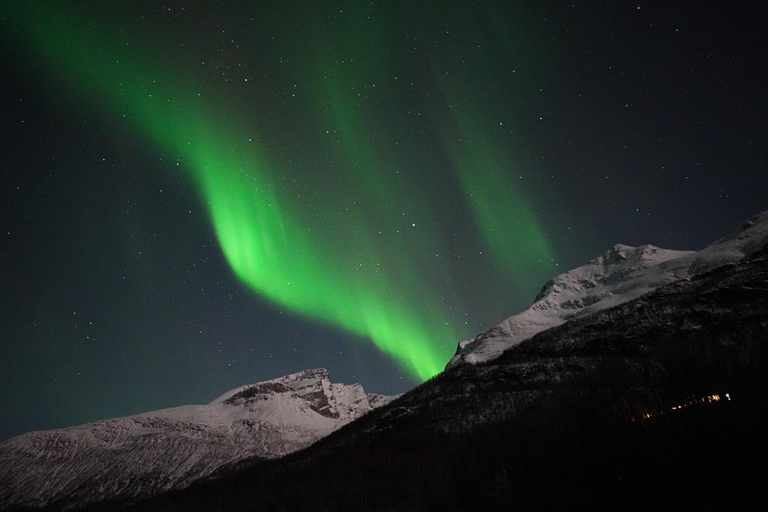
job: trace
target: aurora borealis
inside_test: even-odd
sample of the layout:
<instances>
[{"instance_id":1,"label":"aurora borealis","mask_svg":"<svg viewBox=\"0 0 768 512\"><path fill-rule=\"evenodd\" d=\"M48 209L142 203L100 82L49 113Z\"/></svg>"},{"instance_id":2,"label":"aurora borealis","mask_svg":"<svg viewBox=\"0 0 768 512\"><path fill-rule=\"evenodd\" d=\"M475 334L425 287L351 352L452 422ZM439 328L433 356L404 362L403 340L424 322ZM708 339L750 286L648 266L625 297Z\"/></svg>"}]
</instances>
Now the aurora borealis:
<instances>
[{"instance_id":1,"label":"aurora borealis","mask_svg":"<svg viewBox=\"0 0 768 512\"><path fill-rule=\"evenodd\" d=\"M387 69L386 59L368 58L386 52L386 47L365 24L369 14L383 15L368 8L350 15L361 23L342 27L341 41L356 41L360 50L350 52L349 62L360 61L376 70L348 71L337 56L323 56L324 51L334 48L333 35L320 34L314 43L293 46L296 53L306 54L318 48L317 70L295 70L316 89L302 111L323 104L323 112L309 112L307 122L334 134L318 149L335 155L337 169L309 187L304 182L312 163L275 164L270 136L261 134L258 105L252 108L253 115L221 116L231 106L223 105L210 93L196 95L204 86L189 87L200 79L194 70L182 72L151 60L153 50L139 43L120 45L107 35L118 29L105 24L89 32L85 15L75 10L21 7L15 15L48 62L69 84L94 98L102 98L115 116L121 115L141 134L150 138L167 158L176 160L195 182L206 205L220 245L235 274L253 290L290 309L326 321L371 339L378 347L396 358L417 378L427 379L441 370L450 354L438 349L437 341L460 339L444 307L431 296L437 284L424 286L424 276L450 273L438 256L449 251L430 228L436 223L429 218L437 204L427 208L420 203L437 202L424 185L396 180L403 163L391 149L396 134L370 135L378 125L367 120L354 92L367 88L362 78L375 85L396 79L396 69ZM522 189L509 187L513 195L500 202L492 200L503 174L492 143L488 143L469 151L460 144L449 160L489 247L501 261L512 259L507 269L515 279L515 270L553 259ZM465 116L458 107L454 123L460 137L485 137L482 127L464 129ZM336 229L326 215L343 205L345 230ZM296 26L298 33L310 32L315 14ZM392 235L408 229L418 233L406 239Z\"/></svg>"},{"instance_id":2,"label":"aurora borealis","mask_svg":"<svg viewBox=\"0 0 768 512\"><path fill-rule=\"evenodd\" d=\"M754 110L758 87L748 71L752 39L733 36L718 47L703 34L718 21L715 15L624 6L528 5L512 2L236 2L134 2L9 2L0 6L5 84L3 147L6 157L8 262L4 283L20 304L7 312L5 339L31 336L29 355L6 347L6 360L30 360L1 382L7 388L32 371L45 375L23 389L91 389L114 368L121 381L97 394L92 412L75 414L75 404L58 415L66 421L110 415L114 394L136 385L131 376L170 366L172 378L153 380L151 401L132 400L133 412L194 397L312 366L327 366L341 381L359 380L373 392L378 384L393 392L440 372L458 343L526 306L544 282L558 272L582 263L616 242L692 248L708 242L719 226L741 220L762 208L754 183L764 154L754 147L765 128L740 117ZM101 334L84 334L77 312L93 325L112 325ZM714 203L728 218L700 222ZM189 378L207 374L211 381L189 385ZM742 171L736 179L724 164ZM24 117L39 119L33 130ZM658 47L671 48L660 60ZM36 202L41 189L48 202Z\"/></svg>"}]
</instances>

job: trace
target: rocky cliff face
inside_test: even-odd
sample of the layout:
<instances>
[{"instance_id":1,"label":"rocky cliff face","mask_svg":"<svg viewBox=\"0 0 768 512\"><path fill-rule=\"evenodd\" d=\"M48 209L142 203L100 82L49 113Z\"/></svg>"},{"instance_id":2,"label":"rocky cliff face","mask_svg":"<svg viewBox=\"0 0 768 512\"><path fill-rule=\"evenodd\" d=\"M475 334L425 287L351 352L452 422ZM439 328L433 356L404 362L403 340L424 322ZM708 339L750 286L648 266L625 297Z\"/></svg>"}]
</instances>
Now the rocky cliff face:
<instances>
[{"instance_id":1,"label":"rocky cliff face","mask_svg":"<svg viewBox=\"0 0 768 512\"><path fill-rule=\"evenodd\" d=\"M275 458L305 447L349 422L390 401L391 397L367 394L359 384L348 385L331 383L326 369L305 371L232 390L207 405L192 405L144 413L130 417L110 419L58 430L26 433L0 444L0 508L54 506L59 509L78 508L107 499L145 498L157 492L182 487L197 479L207 476L222 466L248 458Z\"/></svg>"}]
</instances>

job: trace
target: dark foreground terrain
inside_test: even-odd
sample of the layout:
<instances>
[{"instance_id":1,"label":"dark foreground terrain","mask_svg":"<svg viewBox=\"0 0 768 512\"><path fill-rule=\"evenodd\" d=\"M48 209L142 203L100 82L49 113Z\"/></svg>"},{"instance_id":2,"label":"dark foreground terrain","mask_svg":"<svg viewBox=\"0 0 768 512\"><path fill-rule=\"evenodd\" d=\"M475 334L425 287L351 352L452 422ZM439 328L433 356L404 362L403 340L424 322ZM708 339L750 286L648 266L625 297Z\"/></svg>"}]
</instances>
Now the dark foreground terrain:
<instances>
[{"instance_id":1,"label":"dark foreground terrain","mask_svg":"<svg viewBox=\"0 0 768 512\"><path fill-rule=\"evenodd\" d=\"M634 510L732 510L764 506L767 499L762 476L767 454L766 370L768 363L768 250L764 249L749 258L693 279L677 282L631 302L552 329L518 345L490 364L461 367L444 373L383 408L373 412L305 450L276 461L245 464L221 470L215 478L143 503L112 503L90 510L173 511L400 511L561 510L589 504L593 509Z\"/></svg>"}]
</instances>

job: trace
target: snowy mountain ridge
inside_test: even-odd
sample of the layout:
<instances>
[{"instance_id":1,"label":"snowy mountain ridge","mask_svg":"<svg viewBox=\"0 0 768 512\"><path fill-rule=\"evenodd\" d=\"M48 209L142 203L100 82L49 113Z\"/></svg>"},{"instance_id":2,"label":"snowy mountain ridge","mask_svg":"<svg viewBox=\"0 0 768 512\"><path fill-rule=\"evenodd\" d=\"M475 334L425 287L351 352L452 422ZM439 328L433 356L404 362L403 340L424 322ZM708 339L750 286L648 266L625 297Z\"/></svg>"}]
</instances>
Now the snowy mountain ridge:
<instances>
[{"instance_id":1,"label":"snowy mountain ridge","mask_svg":"<svg viewBox=\"0 0 768 512\"><path fill-rule=\"evenodd\" d=\"M161 491L182 487L213 472L219 467L248 458L275 458L303 448L375 408L387 404L393 397L366 393L360 384L345 385L331 382L326 369L304 371L229 391L207 405L190 405L143 413L129 417L109 419L63 429L25 433L0 444L0 511L12 507L40 507L51 505L64 510L108 499L128 499L148 496Z\"/></svg>"},{"instance_id":2,"label":"snowy mountain ridge","mask_svg":"<svg viewBox=\"0 0 768 512\"><path fill-rule=\"evenodd\" d=\"M668 250L649 245L634 247L619 244L585 265L559 275L545 285L527 310L506 319L496 326L472 339L460 342L456 353L447 365L447 369L466 363L475 364L495 359L507 349L538 333L561 324L571 319L580 317L624 303L677 280L689 278L729 263L733 263L755 252L768 243L768 210L743 224L740 229L697 252Z\"/></svg>"}]
</instances>

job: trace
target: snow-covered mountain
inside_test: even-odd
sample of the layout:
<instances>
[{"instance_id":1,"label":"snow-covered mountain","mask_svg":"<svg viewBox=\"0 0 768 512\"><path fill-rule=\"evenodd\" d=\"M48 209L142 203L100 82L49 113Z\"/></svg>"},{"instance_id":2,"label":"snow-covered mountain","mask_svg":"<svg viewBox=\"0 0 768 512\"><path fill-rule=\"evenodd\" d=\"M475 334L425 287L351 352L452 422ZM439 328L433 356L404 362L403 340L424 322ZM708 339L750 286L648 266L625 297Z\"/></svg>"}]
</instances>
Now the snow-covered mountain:
<instances>
[{"instance_id":1,"label":"snow-covered mountain","mask_svg":"<svg viewBox=\"0 0 768 512\"><path fill-rule=\"evenodd\" d=\"M326 369L304 371L279 378L231 390L207 405L189 405L96 422L57 430L26 433L0 444L0 510L15 507L39 507L53 505L58 509L78 508L107 499L128 499L149 496L162 490L183 487L195 480L210 474L223 465L249 458L275 458L303 448L375 408L386 404L395 397L366 393L360 384L347 385L331 383Z\"/></svg>"},{"instance_id":2,"label":"snow-covered mountain","mask_svg":"<svg viewBox=\"0 0 768 512\"><path fill-rule=\"evenodd\" d=\"M764 437L766 417L764 389L768 389L768 249L768 245L749 256L691 279L678 280L631 301L551 328L513 347L487 365L465 364L435 377L384 408L380 408L298 454L272 464L235 467L214 480L128 507L121 512L230 512L237 510L324 511L467 510L575 510L654 509L661 503L680 510L751 510L764 494L763 468L768 452ZM114 512L116 503L109 503L88 512Z\"/></svg>"},{"instance_id":3,"label":"snow-covered mountain","mask_svg":"<svg viewBox=\"0 0 768 512\"><path fill-rule=\"evenodd\" d=\"M466 363L478 363L494 359L507 349L538 333L573 319L629 301L666 284L700 274L729 263L733 263L755 252L768 242L768 210L748 221L736 232L715 242L698 252L668 250L648 245L637 247L618 245L583 266L559 275L545 285L528 309L503 321L498 325L472 339L460 342L456 353L447 365L447 369Z\"/></svg>"}]
</instances>

